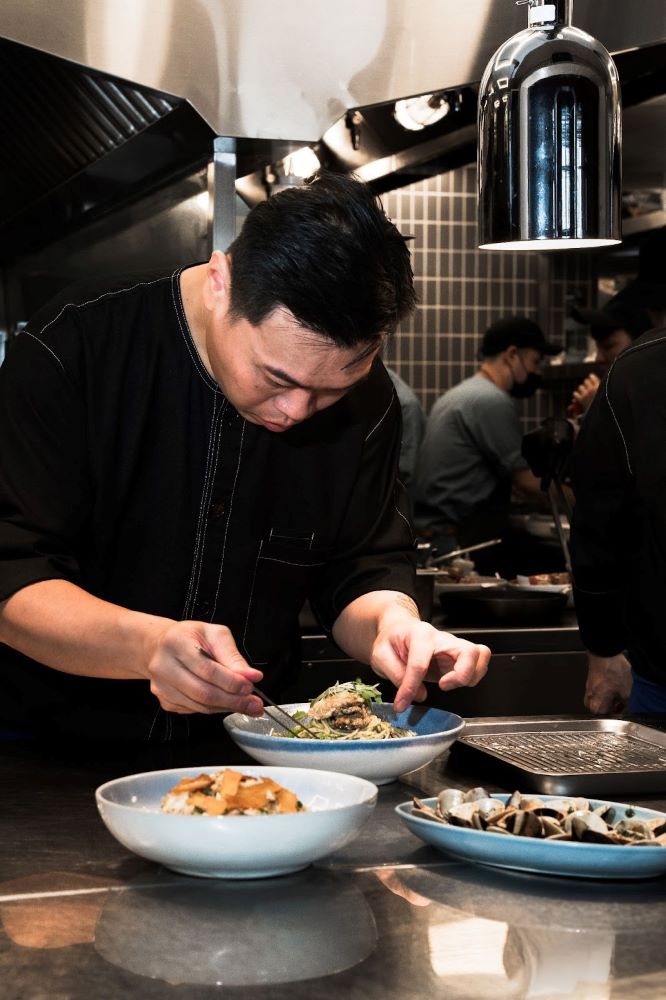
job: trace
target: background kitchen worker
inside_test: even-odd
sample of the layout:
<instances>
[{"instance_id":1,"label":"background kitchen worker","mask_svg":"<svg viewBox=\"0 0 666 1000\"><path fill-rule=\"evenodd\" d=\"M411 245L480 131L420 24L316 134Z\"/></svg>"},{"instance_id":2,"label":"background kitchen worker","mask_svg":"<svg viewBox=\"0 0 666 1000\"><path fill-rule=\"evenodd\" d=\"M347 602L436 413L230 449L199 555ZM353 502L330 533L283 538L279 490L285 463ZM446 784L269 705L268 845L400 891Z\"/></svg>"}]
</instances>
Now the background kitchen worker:
<instances>
[{"instance_id":1,"label":"background kitchen worker","mask_svg":"<svg viewBox=\"0 0 666 1000\"><path fill-rule=\"evenodd\" d=\"M572 522L571 551L574 576L574 593L581 637L590 653L585 704L590 711L600 714L621 712L627 707L634 713L666 713L666 397L663 386L666 369L666 227L647 237L640 247L638 276L617 296L620 301L647 309L654 326L616 359L584 420L573 452L572 479L576 500Z\"/></svg>"},{"instance_id":2,"label":"background kitchen worker","mask_svg":"<svg viewBox=\"0 0 666 1000\"><path fill-rule=\"evenodd\" d=\"M533 396L541 382L540 369L544 355L558 354L561 348L547 342L540 327L528 317L515 316L502 319L488 328L482 340L480 367L476 373L448 391L436 401L429 416L419 458L414 492L416 530L428 537L442 554L448 550L507 535L512 489L521 497L543 502L540 480L533 475L521 453L523 432L513 399ZM496 550L488 550L493 562L499 557ZM479 553L478 568L484 555Z\"/></svg>"},{"instance_id":3,"label":"background kitchen worker","mask_svg":"<svg viewBox=\"0 0 666 1000\"><path fill-rule=\"evenodd\" d=\"M402 421L402 432L399 465L399 473L403 483L409 489L412 485L417 465L419 452L425 429L425 415L421 405L414 391L402 377L391 368L387 366L387 371L394 386L400 406Z\"/></svg>"},{"instance_id":4,"label":"background kitchen worker","mask_svg":"<svg viewBox=\"0 0 666 1000\"><path fill-rule=\"evenodd\" d=\"M591 372L573 392L570 410L573 415L580 415L588 410L600 384L600 377L607 372L615 358L632 345L636 338L649 329L652 325L649 315L642 307L621 301L615 296L599 310L577 309L573 311L574 318L590 327L590 334L596 345L596 355L594 361L600 372Z\"/></svg>"},{"instance_id":5,"label":"background kitchen worker","mask_svg":"<svg viewBox=\"0 0 666 1000\"><path fill-rule=\"evenodd\" d=\"M285 688L299 662L298 614L306 597L342 649L397 685L396 708L424 698L427 674L445 688L476 683L485 671L490 651L420 622L414 600L413 541L402 490L396 479L399 445L398 402L378 354L386 338L415 305L408 247L365 184L330 173L299 189L286 190L253 208L228 253L166 275L93 283L65 292L18 335L0 371L0 599L0 722L29 724L33 730L158 740L187 738L205 714L236 710L258 715L263 706L249 686L260 681L276 695Z\"/></svg>"}]
</instances>

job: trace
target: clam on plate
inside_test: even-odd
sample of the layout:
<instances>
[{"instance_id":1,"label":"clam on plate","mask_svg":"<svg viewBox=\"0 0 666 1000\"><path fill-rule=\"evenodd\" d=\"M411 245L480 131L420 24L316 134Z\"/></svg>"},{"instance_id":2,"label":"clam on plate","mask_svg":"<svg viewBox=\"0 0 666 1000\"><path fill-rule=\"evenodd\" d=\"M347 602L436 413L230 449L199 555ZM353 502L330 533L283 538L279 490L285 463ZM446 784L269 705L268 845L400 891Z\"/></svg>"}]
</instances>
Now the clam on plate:
<instances>
[{"instance_id":1,"label":"clam on plate","mask_svg":"<svg viewBox=\"0 0 666 1000\"><path fill-rule=\"evenodd\" d=\"M550 840L501 834L438 823L415 815L411 801L397 805L396 811L399 817L414 834L426 843L459 860L497 867L535 873L596 879L629 879L652 878L666 873L666 846L633 846ZM631 806L627 804L589 799L592 809L607 803L615 808L615 821L622 819L627 809L633 810L636 819L666 819L666 814L650 809ZM561 800L563 796L538 795L545 802ZM491 793L493 798L506 802L510 795ZM436 798L423 799L424 804L435 808Z\"/></svg>"}]
</instances>

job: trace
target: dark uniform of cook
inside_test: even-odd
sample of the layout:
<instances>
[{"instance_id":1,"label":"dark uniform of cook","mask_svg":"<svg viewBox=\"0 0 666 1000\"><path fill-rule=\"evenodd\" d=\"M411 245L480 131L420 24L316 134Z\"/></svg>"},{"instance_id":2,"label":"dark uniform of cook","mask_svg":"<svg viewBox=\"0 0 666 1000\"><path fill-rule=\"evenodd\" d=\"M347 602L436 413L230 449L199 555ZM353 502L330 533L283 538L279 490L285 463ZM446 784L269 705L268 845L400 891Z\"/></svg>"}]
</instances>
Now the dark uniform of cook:
<instances>
[{"instance_id":1,"label":"dark uniform of cook","mask_svg":"<svg viewBox=\"0 0 666 1000\"><path fill-rule=\"evenodd\" d=\"M663 387L666 368L666 228L647 238L641 247L638 277L617 297L622 301L646 308L656 328L642 335L614 361L588 412L574 449L572 475L576 501L572 523L571 550L574 575L574 593L581 635L590 654L585 704L594 713L621 712L628 703L632 712L666 712L666 438L666 394Z\"/></svg>"},{"instance_id":2,"label":"dark uniform of cook","mask_svg":"<svg viewBox=\"0 0 666 1000\"><path fill-rule=\"evenodd\" d=\"M14 343L0 372L0 421L3 426L0 489L0 722L29 725L37 730L165 740L185 736L195 718L225 710L259 714L263 706L250 685L261 682L276 696L292 674L297 658L299 611L306 597L343 650L396 683L398 708L426 695L422 681L428 668L443 688L476 682L485 672L489 651L419 622L414 602L413 541L404 498L396 477L400 437L399 404L377 351L415 302L407 244L366 187L351 178L325 174L304 187L281 193L255 207L228 253L214 252L210 261L156 277L108 282L70 291L36 317Z\"/></svg>"}]
</instances>

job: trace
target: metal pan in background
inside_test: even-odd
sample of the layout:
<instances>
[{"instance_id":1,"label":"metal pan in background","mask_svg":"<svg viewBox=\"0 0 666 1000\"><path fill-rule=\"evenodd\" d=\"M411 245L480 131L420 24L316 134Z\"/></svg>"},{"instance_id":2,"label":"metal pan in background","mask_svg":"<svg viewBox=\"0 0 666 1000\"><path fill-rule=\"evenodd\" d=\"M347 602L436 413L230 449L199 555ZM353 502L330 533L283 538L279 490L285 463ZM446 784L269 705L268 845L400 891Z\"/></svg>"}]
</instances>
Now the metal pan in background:
<instances>
[{"instance_id":1,"label":"metal pan in background","mask_svg":"<svg viewBox=\"0 0 666 1000\"><path fill-rule=\"evenodd\" d=\"M666 791L666 732L628 720L588 718L567 720L542 717L468 720L463 736L455 743L452 753L471 764L476 772L497 780L504 786L559 795L582 795L592 797L610 797L621 794L630 798L643 793L653 794Z\"/></svg>"},{"instance_id":2,"label":"metal pan in background","mask_svg":"<svg viewBox=\"0 0 666 1000\"><path fill-rule=\"evenodd\" d=\"M556 624L567 604L567 594L557 593L532 592L500 587L465 591L460 593L448 592L439 594L441 607L452 625L469 625L544 626Z\"/></svg>"}]
</instances>

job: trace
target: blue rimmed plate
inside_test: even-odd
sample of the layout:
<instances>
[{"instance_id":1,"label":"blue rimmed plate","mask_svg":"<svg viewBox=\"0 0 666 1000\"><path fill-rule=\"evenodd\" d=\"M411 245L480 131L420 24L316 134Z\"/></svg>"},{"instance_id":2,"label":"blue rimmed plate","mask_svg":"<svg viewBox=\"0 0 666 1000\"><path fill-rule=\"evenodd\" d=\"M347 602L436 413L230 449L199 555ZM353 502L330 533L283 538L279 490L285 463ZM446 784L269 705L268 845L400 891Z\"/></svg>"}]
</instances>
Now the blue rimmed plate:
<instances>
[{"instance_id":1,"label":"blue rimmed plate","mask_svg":"<svg viewBox=\"0 0 666 1000\"><path fill-rule=\"evenodd\" d=\"M631 879L655 877L666 873L666 846L627 846L548 840L499 834L437 823L414 814L412 802L405 802L396 807L397 814L410 830L420 839L457 859L497 867L544 874L600 879ZM666 818L666 814L651 809L635 807L623 803L609 802L615 809L614 823L623 818L627 809L632 809L635 817L641 819ZM538 795L544 801L561 800L563 796ZM589 800L592 809L604 804L608 800ZM506 802L509 796L492 792L492 797ZM425 804L434 808L436 798L423 799Z\"/></svg>"},{"instance_id":2,"label":"blue rimmed plate","mask_svg":"<svg viewBox=\"0 0 666 1000\"><path fill-rule=\"evenodd\" d=\"M414 706L398 714L390 703L381 703L372 706L373 712L396 726L413 730L417 735L387 740L314 740L280 736L279 723L265 715L258 718L236 713L224 718L224 725L234 742L250 756L264 764L277 766L309 767L340 772L364 778L378 784L384 784L395 780L401 775L429 763L451 745L463 730L465 723L460 716L439 709ZM282 705L283 710L292 716L297 711L308 712L309 702Z\"/></svg>"}]
</instances>

